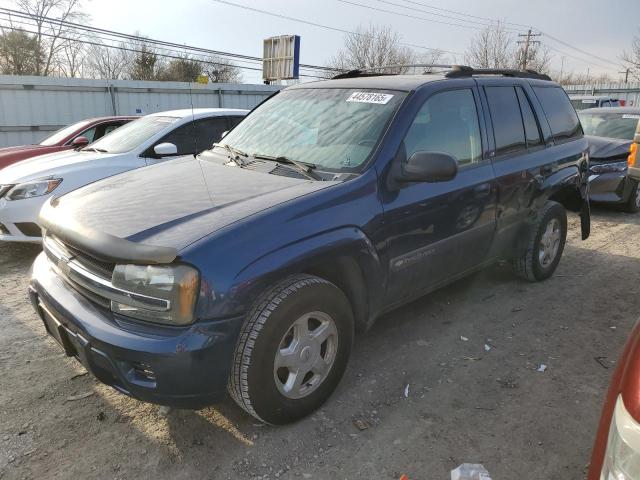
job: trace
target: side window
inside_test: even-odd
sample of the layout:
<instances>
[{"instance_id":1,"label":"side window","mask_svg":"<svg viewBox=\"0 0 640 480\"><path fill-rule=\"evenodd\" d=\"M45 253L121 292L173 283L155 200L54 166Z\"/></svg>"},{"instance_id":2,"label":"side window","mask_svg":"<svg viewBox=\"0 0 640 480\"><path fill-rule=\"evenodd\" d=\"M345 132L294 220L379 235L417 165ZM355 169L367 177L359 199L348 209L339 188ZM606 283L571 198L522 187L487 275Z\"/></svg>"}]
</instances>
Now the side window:
<instances>
[{"instance_id":1,"label":"side window","mask_svg":"<svg viewBox=\"0 0 640 480\"><path fill-rule=\"evenodd\" d=\"M546 87L534 86L533 89L541 104L547 118L553 137L556 142L561 142L570 140L581 137L583 133L579 120L576 113L571 104L567 95L561 87Z\"/></svg>"},{"instance_id":2,"label":"side window","mask_svg":"<svg viewBox=\"0 0 640 480\"><path fill-rule=\"evenodd\" d=\"M90 143L97 139L98 138L95 138L96 128L95 126L83 132L79 135L77 135L74 139L79 137L83 137L87 138L88 142Z\"/></svg>"},{"instance_id":3,"label":"side window","mask_svg":"<svg viewBox=\"0 0 640 480\"><path fill-rule=\"evenodd\" d=\"M427 99L417 114L404 139L404 144L407 158L417 151L435 151L447 153L455 157L460 165L464 165L480 161L482 157L481 138L476 106L472 90L468 89L460 89L437 93Z\"/></svg>"},{"instance_id":4,"label":"side window","mask_svg":"<svg viewBox=\"0 0 640 480\"><path fill-rule=\"evenodd\" d=\"M177 155L186 155L195 153L195 129L194 122L191 122L176 129L172 132L168 134L155 144L166 143L171 143L177 146Z\"/></svg>"},{"instance_id":5,"label":"side window","mask_svg":"<svg viewBox=\"0 0 640 480\"><path fill-rule=\"evenodd\" d=\"M493 126L496 149L496 156L510 154L517 152L526 150L526 145L524 128L518 100L514 86L499 86L497 87L485 87L486 94Z\"/></svg>"},{"instance_id":6,"label":"side window","mask_svg":"<svg viewBox=\"0 0 640 480\"><path fill-rule=\"evenodd\" d=\"M542 144L542 140L537 120L527 96L521 87L515 87L520 105L526 137L527 148L533 148Z\"/></svg>"},{"instance_id":7,"label":"side window","mask_svg":"<svg viewBox=\"0 0 640 480\"><path fill-rule=\"evenodd\" d=\"M229 122L229 129L231 129L238 125L243 119L245 117L241 116L230 116L229 118L228 116Z\"/></svg>"},{"instance_id":8,"label":"side window","mask_svg":"<svg viewBox=\"0 0 640 480\"><path fill-rule=\"evenodd\" d=\"M226 117L217 117L196 121L196 130L197 148L199 152L211 148L212 144L220 140L223 132L227 130L227 124Z\"/></svg>"}]
</instances>

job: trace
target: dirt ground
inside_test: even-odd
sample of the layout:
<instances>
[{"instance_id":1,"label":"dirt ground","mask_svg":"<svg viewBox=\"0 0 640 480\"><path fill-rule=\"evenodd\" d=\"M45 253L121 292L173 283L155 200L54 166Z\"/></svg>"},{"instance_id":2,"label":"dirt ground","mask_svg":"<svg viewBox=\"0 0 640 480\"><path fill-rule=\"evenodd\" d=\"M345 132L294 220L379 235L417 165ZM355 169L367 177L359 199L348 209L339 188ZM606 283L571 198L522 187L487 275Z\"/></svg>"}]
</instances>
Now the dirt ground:
<instances>
[{"instance_id":1,"label":"dirt ground","mask_svg":"<svg viewBox=\"0 0 640 480\"><path fill-rule=\"evenodd\" d=\"M370 332L358 338L344 379L324 408L292 426L266 427L243 413L231 400L203 411L168 411L130 399L93 380L75 360L66 358L52 339L47 338L26 297L28 269L40 248L22 245L0 245L0 479L246 479L254 478L355 479L398 479L403 472L411 479L448 480L450 470L462 462L483 463L494 479L584 479L603 398L615 361L639 312L640 256L640 217L604 209L595 210L591 238L583 243L578 237L578 222L572 217L568 244L556 275L545 283L531 284L515 279L506 265L499 265L449 286L381 319ZM536 371L541 363L549 367L543 372Z\"/></svg>"}]
</instances>

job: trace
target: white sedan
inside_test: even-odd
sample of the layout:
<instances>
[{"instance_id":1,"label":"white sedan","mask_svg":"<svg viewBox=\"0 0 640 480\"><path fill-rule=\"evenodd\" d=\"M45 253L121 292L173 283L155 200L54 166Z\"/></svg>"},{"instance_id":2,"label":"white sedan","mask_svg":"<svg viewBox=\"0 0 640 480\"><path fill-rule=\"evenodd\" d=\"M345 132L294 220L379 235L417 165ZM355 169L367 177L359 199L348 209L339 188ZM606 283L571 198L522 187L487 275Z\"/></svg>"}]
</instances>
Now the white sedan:
<instances>
[{"instance_id":1,"label":"white sedan","mask_svg":"<svg viewBox=\"0 0 640 480\"><path fill-rule=\"evenodd\" d=\"M209 148L222 137L223 132L231 129L247 114L248 110L211 108L207 109L187 109L155 113L142 117L127 124L78 151L56 153L25 160L0 170L0 241L29 242L41 242L41 233L36 219L42 206L52 195L56 197L98 180L127 171L186 155L198 153Z\"/></svg>"}]
</instances>

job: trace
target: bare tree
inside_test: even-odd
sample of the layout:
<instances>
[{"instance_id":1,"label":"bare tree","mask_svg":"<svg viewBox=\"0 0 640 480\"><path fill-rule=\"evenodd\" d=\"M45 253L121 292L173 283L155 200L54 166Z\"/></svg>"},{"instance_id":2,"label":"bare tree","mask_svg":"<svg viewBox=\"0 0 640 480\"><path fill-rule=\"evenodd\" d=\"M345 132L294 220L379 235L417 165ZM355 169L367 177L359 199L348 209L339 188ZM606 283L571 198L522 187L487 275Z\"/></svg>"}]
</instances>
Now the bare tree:
<instances>
[{"instance_id":1,"label":"bare tree","mask_svg":"<svg viewBox=\"0 0 640 480\"><path fill-rule=\"evenodd\" d=\"M502 23L499 22L482 29L472 40L465 54L465 62L471 66L481 68L511 68L514 64L514 39L511 34L506 31Z\"/></svg>"},{"instance_id":2,"label":"bare tree","mask_svg":"<svg viewBox=\"0 0 640 480\"><path fill-rule=\"evenodd\" d=\"M240 70L236 64L225 58L213 55L202 60L202 73L207 76L212 83L240 83L242 80L242 76Z\"/></svg>"},{"instance_id":3,"label":"bare tree","mask_svg":"<svg viewBox=\"0 0 640 480\"><path fill-rule=\"evenodd\" d=\"M76 40L68 40L70 29L60 22L79 22L86 21L88 16L81 11L81 0L15 0L18 7L29 15L35 24L37 45L43 53L42 59L38 62L37 75L50 75L57 66L57 62L66 45Z\"/></svg>"},{"instance_id":4,"label":"bare tree","mask_svg":"<svg viewBox=\"0 0 640 480\"><path fill-rule=\"evenodd\" d=\"M548 73L552 57L549 48L539 43L532 43L526 51L524 47L519 47L515 41L515 37L505 29L503 24L498 22L482 29L472 40L465 54L465 62L471 66L481 68L500 68L519 69L525 63L523 56L527 54L526 64L528 69L536 70L541 73Z\"/></svg>"},{"instance_id":5,"label":"bare tree","mask_svg":"<svg viewBox=\"0 0 640 480\"><path fill-rule=\"evenodd\" d=\"M631 51L628 52L625 50L622 55L621 58L625 65L625 67L630 69L631 77L639 81L640 81L640 28L639 33L633 37L631 48Z\"/></svg>"},{"instance_id":6,"label":"bare tree","mask_svg":"<svg viewBox=\"0 0 640 480\"><path fill-rule=\"evenodd\" d=\"M64 42L56 62L59 72L64 76L74 78L82 76L83 71L87 58L86 59L87 50L84 44L79 40L73 41Z\"/></svg>"},{"instance_id":7,"label":"bare tree","mask_svg":"<svg viewBox=\"0 0 640 480\"><path fill-rule=\"evenodd\" d=\"M185 55L181 58L177 58L170 60L164 68L159 72L159 80L168 81L195 82L200 74L202 73L202 64L198 61Z\"/></svg>"},{"instance_id":8,"label":"bare tree","mask_svg":"<svg viewBox=\"0 0 640 480\"><path fill-rule=\"evenodd\" d=\"M400 45L400 35L388 26L369 25L368 27L359 26L355 32L346 34L344 47L333 57L328 61L328 66L339 71L357 69L373 69L384 66L398 66L398 68L383 70L389 73L402 73L406 70L405 66L415 62L415 53L410 49Z\"/></svg>"},{"instance_id":9,"label":"bare tree","mask_svg":"<svg viewBox=\"0 0 640 480\"><path fill-rule=\"evenodd\" d=\"M125 50L126 46L123 42L116 46L96 45L93 44L88 47L86 57L86 70L90 77L103 79L123 79L128 75L133 59L133 53Z\"/></svg>"}]
</instances>

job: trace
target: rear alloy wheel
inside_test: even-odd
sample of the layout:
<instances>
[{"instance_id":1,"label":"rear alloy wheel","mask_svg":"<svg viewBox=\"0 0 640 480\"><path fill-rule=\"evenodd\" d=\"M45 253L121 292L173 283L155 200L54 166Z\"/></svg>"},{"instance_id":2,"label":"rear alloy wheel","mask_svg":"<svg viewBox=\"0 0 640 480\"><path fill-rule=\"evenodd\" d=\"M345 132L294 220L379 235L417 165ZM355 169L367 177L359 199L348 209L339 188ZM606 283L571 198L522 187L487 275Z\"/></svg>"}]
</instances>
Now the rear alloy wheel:
<instances>
[{"instance_id":1,"label":"rear alloy wheel","mask_svg":"<svg viewBox=\"0 0 640 480\"><path fill-rule=\"evenodd\" d=\"M563 206L557 202L549 201L540 213L537 221L529 231L529 236L527 244L527 249L523 256L514 260L513 265L514 272L519 276L530 281L540 281L549 278L556 269L562 255L566 240L567 228L566 212Z\"/></svg>"},{"instance_id":2,"label":"rear alloy wheel","mask_svg":"<svg viewBox=\"0 0 640 480\"><path fill-rule=\"evenodd\" d=\"M628 199L625 205L625 211L632 213L637 213L640 209L640 189L638 181L630 180L634 183Z\"/></svg>"},{"instance_id":3,"label":"rear alloy wheel","mask_svg":"<svg viewBox=\"0 0 640 480\"><path fill-rule=\"evenodd\" d=\"M282 424L294 421L309 414L322 405L331 394L339 382L345 370L352 345L354 332L354 322L350 303L342 291L331 283L318 277L302 274L287 278L262 295L251 310L241 330L228 387L229 393L238 405L255 417L267 423Z\"/></svg>"}]
</instances>

